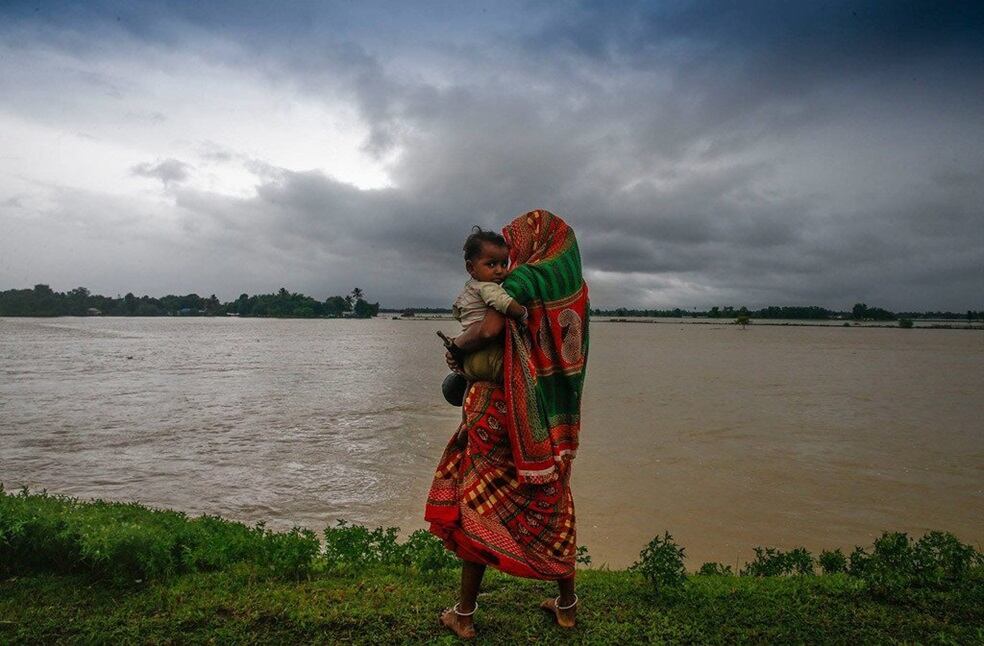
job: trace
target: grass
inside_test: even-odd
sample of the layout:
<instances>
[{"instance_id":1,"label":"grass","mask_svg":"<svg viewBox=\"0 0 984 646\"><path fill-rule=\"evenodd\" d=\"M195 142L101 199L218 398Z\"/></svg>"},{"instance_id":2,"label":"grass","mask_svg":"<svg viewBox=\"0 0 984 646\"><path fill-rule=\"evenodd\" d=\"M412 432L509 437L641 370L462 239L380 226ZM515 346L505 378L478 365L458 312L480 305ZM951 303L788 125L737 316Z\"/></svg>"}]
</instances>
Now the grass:
<instances>
[{"instance_id":1,"label":"grass","mask_svg":"<svg viewBox=\"0 0 984 646\"><path fill-rule=\"evenodd\" d=\"M458 578L452 569L424 576L398 568L379 566L361 572L335 573L296 582L269 577L250 565L239 564L222 571L191 573L160 582L124 587L108 586L79 575L37 574L0 581L0 642L21 643L204 643L417 643L425 641L454 643L436 624L439 610L453 603ZM867 594L862 583L846 575L775 578L691 576L680 593L672 597L648 594L642 577L631 573L587 570L579 573L579 626L570 634L559 631L535 605L540 599L556 593L549 583L520 580L489 571L476 620L484 643L716 643L757 642L812 643L984 643L984 603L980 584L958 591L916 594L902 601L883 602Z\"/></svg>"},{"instance_id":2,"label":"grass","mask_svg":"<svg viewBox=\"0 0 984 646\"><path fill-rule=\"evenodd\" d=\"M456 643L437 623L437 613L455 601L458 570L427 534L416 534L400 544L395 531L347 525L329 527L312 552L310 534L279 533L211 517L204 523L175 512L99 501L85 502L42 494L5 495L0 487L0 643ZM965 554L938 534L916 543L888 533L863 562L875 579L849 574L789 574L782 576L687 575L680 579L675 555L683 553L666 534L639 557L660 566L629 571L579 570L579 626L572 632L561 632L536 605L557 592L552 583L518 579L488 571L476 620L482 644L544 643L925 643L948 644L984 643L984 569L976 555L970 568L938 570L927 567L937 553L950 555L939 563L965 563ZM783 562L783 571L795 572L806 557L797 552L764 554L761 563ZM889 563L903 563L905 586L883 586ZM669 575L654 588L654 576L665 570Z\"/></svg>"}]
</instances>

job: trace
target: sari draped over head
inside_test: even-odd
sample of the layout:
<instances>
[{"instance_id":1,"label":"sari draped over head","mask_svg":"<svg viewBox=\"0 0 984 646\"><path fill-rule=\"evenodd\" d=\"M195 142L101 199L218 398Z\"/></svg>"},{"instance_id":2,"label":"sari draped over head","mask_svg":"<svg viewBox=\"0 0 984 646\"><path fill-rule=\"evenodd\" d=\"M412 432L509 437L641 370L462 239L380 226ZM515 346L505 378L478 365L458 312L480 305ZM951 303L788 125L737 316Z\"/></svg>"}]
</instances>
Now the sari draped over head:
<instances>
[{"instance_id":1,"label":"sari draped over head","mask_svg":"<svg viewBox=\"0 0 984 646\"><path fill-rule=\"evenodd\" d=\"M510 320L505 331L504 383L470 382L462 407L462 422L443 453L428 495L425 516L431 531L442 539L447 547L466 560L487 564L514 575L540 579L564 579L574 574L577 547L573 499L569 488L570 469L578 444L581 396L588 348L588 289L582 278L579 252L573 231L562 219L547 211L535 210L518 217L502 231L510 247L510 272L502 287L530 312L525 327ZM468 440L459 444L459 434Z\"/></svg>"},{"instance_id":2,"label":"sari draped over head","mask_svg":"<svg viewBox=\"0 0 984 646\"><path fill-rule=\"evenodd\" d=\"M555 481L558 476L558 466L565 455L574 456L578 445L581 396L588 349L588 290L582 276L580 256L573 230L561 219L548 211L536 210L517 218L502 231L510 249L511 272L502 283L503 288L529 311L528 332L511 319L508 323L504 365L505 396L510 419L509 431L518 478L524 485Z\"/></svg>"}]
</instances>

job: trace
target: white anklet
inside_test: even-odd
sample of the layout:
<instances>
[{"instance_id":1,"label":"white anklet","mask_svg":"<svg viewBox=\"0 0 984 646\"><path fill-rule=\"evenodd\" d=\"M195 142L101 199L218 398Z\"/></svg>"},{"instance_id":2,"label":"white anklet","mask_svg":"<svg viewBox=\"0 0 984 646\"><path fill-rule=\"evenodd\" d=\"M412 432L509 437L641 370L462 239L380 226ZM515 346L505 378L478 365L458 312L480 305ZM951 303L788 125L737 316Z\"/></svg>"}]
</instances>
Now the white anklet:
<instances>
[{"instance_id":1,"label":"white anklet","mask_svg":"<svg viewBox=\"0 0 984 646\"><path fill-rule=\"evenodd\" d=\"M452 609L456 615L461 616L469 616L474 615L477 610L478 605L476 600L475 606L471 612L464 613L459 611L458 608L460 602L455 604Z\"/></svg>"},{"instance_id":2,"label":"white anklet","mask_svg":"<svg viewBox=\"0 0 984 646\"><path fill-rule=\"evenodd\" d=\"M555 607L559 610L567 610L572 608L577 605L578 601L577 595L575 593L574 597L574 601L570 605L566 606L559 606L560 595L555 600Z\"/></svg>"}]
</instances>

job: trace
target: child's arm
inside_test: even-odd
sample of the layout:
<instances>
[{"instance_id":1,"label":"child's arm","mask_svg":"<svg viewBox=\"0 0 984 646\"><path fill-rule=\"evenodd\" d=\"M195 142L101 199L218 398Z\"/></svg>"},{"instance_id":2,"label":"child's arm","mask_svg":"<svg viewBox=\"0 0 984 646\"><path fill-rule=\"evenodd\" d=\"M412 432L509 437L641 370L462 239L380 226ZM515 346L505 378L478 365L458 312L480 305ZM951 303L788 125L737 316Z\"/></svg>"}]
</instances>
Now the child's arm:
<instances>
[{"instance_id":1,"label":"child's arm","mask_svg":"<svg viewBox=\"0 0 984 646\"><path fill-rule=\"evenodd\" d=\"M488 306L505 315L517 320L524 320L527 316L527 312L526 308L517 302L499 285L495 283L488 282L480 284L479 293L482 299Z\"/></svg>"}]
</instances>

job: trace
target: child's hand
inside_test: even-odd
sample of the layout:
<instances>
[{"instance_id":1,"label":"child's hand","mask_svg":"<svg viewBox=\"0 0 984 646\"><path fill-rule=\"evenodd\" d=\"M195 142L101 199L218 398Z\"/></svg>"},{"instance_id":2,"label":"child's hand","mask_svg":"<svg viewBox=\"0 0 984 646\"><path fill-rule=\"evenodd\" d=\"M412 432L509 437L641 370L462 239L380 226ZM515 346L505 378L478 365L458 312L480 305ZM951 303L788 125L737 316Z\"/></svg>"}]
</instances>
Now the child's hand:
<instances>
[{"instance_id":1,"label":"child's hand","mask_svg":"<svg viewBox=\"0 0 984 646\"><path fill-rule=\"evenodd\" d=\"M449 368L455 373L462 374L462 369L453 356L450 351L446 351L446 361Z\"/></svg>"}]
</instances>

